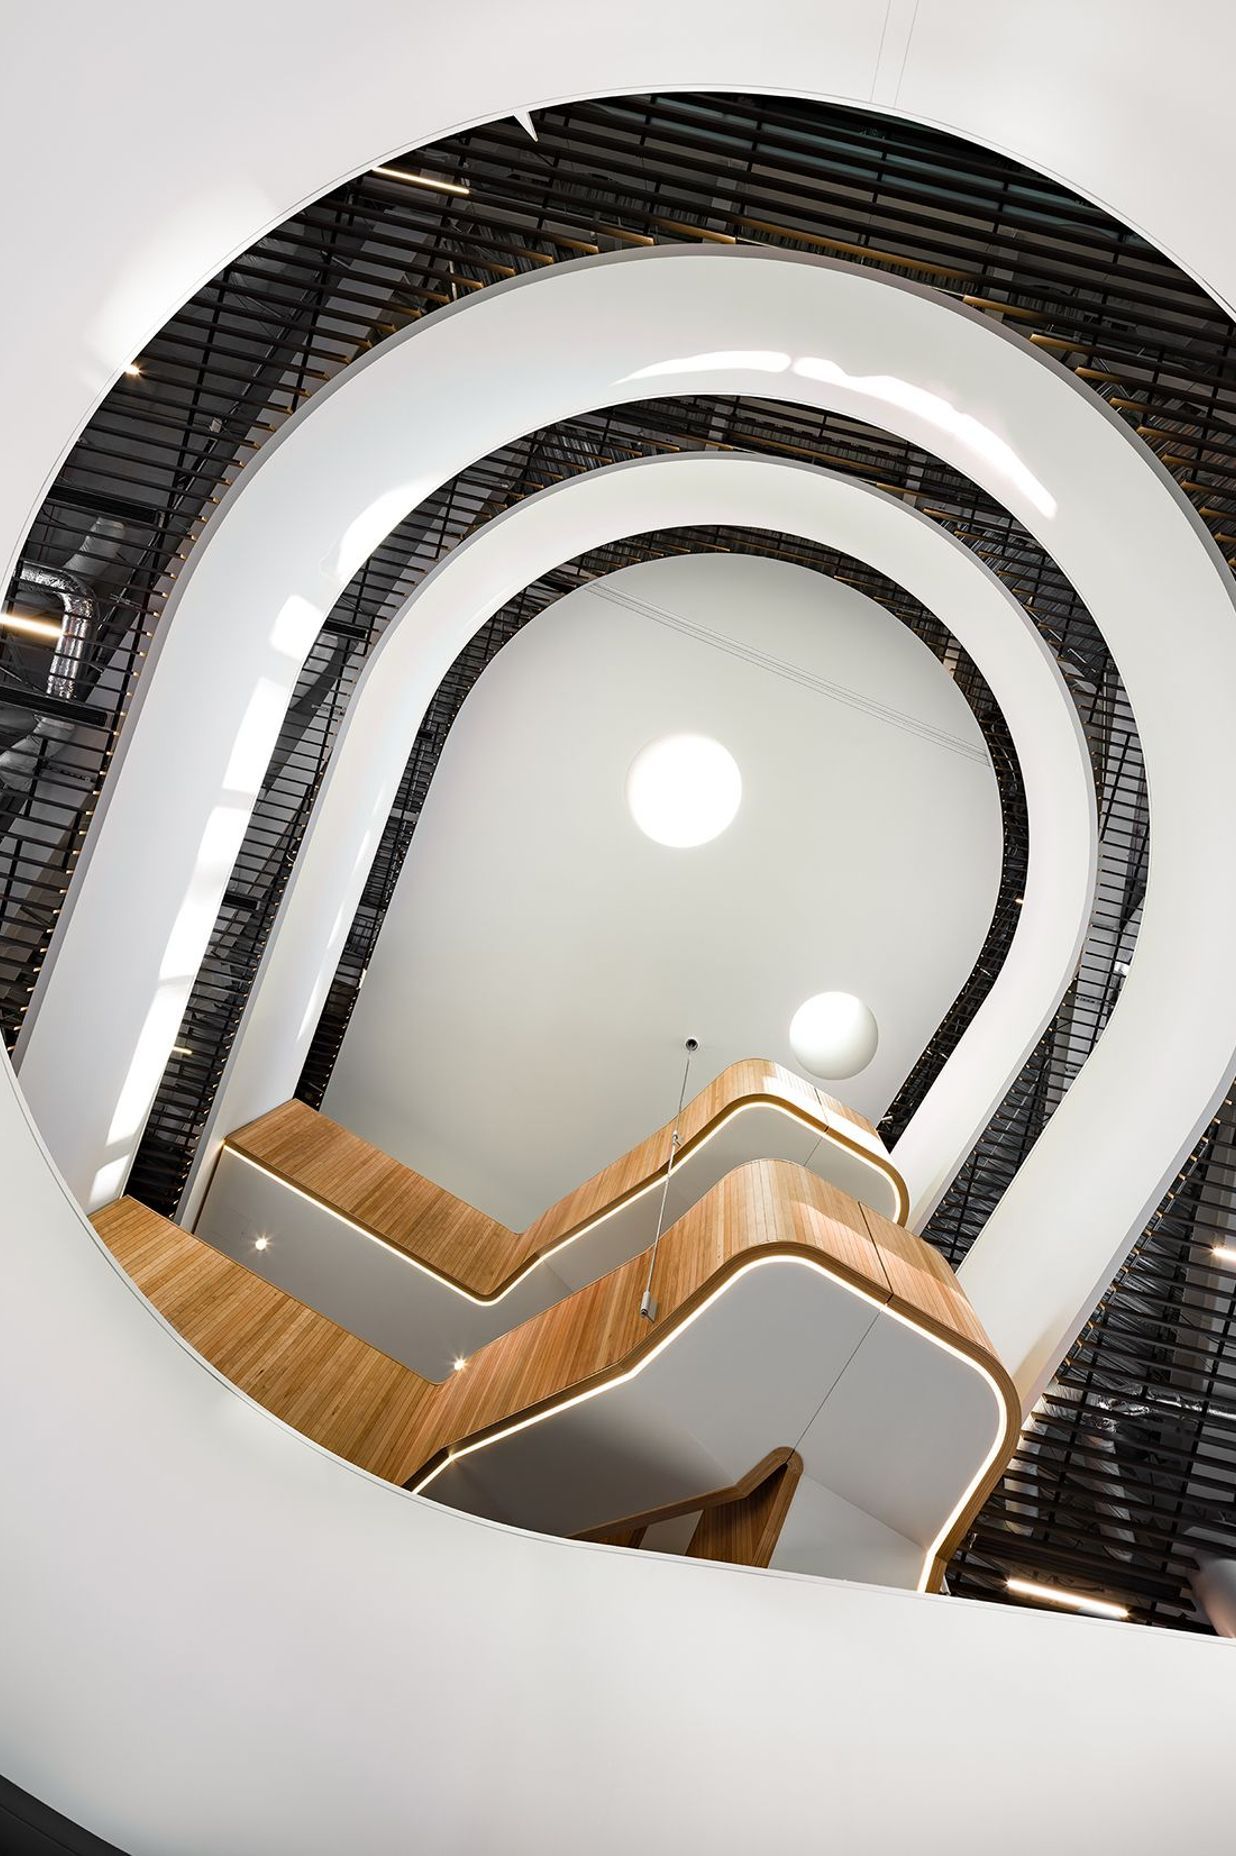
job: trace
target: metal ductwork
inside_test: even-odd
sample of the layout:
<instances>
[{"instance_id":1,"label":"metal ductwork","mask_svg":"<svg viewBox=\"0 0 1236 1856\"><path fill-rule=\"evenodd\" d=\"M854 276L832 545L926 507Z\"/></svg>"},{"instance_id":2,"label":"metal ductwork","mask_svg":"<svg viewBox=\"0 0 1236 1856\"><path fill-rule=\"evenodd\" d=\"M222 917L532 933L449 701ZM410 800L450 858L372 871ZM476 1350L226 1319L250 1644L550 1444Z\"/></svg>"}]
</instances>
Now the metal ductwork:
<instances>
[{"instance_id":1,"label":"metal ductwork","mask_svg":"<svg viewBox=\"0 0 1236 1856\"><path fill-rule=\"evenodd\" d=\"M99 517L84 537L81 545L62 568L25 561L18 566L15 583L54 595L62 605L61 629L46 677L46 694L66 701L74 698L81 675L86 648L96 629L97 600L91 583L118 557L125 532L124 524L113 517ZM54 715L42 715L31 730L0 753L0 785L21 791L27 788L44 762L62 751L74 734L72 723Z\"/></svg>"},{"instance_id":2,"label":"metal ductwork","mask_svg":"<svg viewBox=\"0 0 1236 1856\"><path fill-rule=\"evenodd\" d=\"M19 585L34 587L54 593L63 607L60 636L55 647L47 679L47 693L69 699L74 694L86 642L93 631L95 607L93 596L83 581L67 568L56 568L24 561L18 568L16 578Z\"/></svg>"}]
</instances>

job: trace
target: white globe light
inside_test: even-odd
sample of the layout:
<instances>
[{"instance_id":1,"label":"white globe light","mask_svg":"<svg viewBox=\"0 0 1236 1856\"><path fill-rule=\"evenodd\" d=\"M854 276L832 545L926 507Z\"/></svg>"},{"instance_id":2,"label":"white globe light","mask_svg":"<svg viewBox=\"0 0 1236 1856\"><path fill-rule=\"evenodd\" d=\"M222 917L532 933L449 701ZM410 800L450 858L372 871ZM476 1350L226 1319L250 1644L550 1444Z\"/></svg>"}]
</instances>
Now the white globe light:
<instances>
[{"instance_id":1,"label":"white globe light","mask_svg":"<svg viewBox=\"0 0 1236 1856\"><path fill-rule=\"evenodd\" d=\"M638 827L657 843L676 848L694 847L712 840L727 828L738 811L742 795L742 780L736 761L720 743L706 736L683 734L663 738L646 746L633 761L627 777L626 792L628 805Z\"/></svg>"},{"instance_id":2,"label":"white globe light","mask_svg":"<svg viewBox=\"0 0 1236 1856\"><path fill-rule=\"evenodd\" d=\"M821 1079L836 1080L850 1077L867 1067L876 1053L879 1033L875 1018L863 1001L849 993L833 991L815 995L804 1002L795 1013L789 1029L790 1043L795 1055L804 1068Z\"/></svg>"}]
</instances>

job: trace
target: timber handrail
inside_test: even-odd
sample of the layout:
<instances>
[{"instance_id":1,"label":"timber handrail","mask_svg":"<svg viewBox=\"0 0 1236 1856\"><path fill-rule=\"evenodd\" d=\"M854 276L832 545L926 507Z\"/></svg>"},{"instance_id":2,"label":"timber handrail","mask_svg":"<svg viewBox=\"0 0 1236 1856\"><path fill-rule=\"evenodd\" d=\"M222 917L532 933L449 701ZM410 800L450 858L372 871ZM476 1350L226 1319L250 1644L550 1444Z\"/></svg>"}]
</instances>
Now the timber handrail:
<instances>
[{"instance_id":1,"label":"timber handrail","mask_svg":"<svg viewBox=\"0 0 1236 1856\"><path fill-rule=\"evenodd\" d=\"M776 1471L796 1459L801 1474L801 1460L792 1446L780 1446L770 1451L733 1484L651 1509L640 1511L573 1535L577 1540L598 1544L614 1544L613 1536L645 1533L648 1528L712 1508L743 1501Z\"/></svg>"},{"instance_id":2,"label":"timber handrail","mask_svg":"<svg viewBox=\"0 0 1236 1856\"><path fill-rule=\"evenodd\" d=\"M652 1287L660 1318L650 1325L638 1313L650 1252L645 1251L482 1347L418 1412L408 1439L410 1457L420 1457L420 1466L406 1477L408 1487L425 1490L448 1463L498 1437L516 1420L522 1424L630 1372L730 1279L755 1262L781 1257L806 1260L938 1339L988 1372L999 1389L1014 1434L1020 1413L1016 1394L952 1270L926 1242L793 1162L757 1160L740 1165L718 1182L663 1235L656 1258Z\"/></svg>"},{"instance_id":3,"label":"timber handrail","mask_svg":"<svg viewBox=\"0 0 1236 1856\"><path fill-rule=\"evenodd\" d=\"M572 1537L590 1543L636 1548L644 1544L648 1530L664 1522L694 1516L697 1524L682 1551L684 1557L721 1560L729 1563L763 1567L769 1566L803 1470L802 1456L790 1446L773 1449L731 1487L660 1507Z\"/></svg>"},{"instance_id":4,"label":"timber handrail","mask_svg":"<svg viewBox=\"0 0 1236 1856\"><path fill-rule=\"evenodd\" d=\"M405 1254L458 1290L480 1301L498 1301L528 1272L601 1219L652 1186L665 1174L674 1122L666 1124L546 1210L523 1233L517 1233L303 1103L292 1100L229 1135L224 1146L324 1208ZM762 1104L788 1114L822 1139L855 1155L881 1173L892 1187L902 1217L907 1207L907 1189L869 1121L775 1063L750 1058L730 1065L685 1106L675 1171L733 1115Z\"/></svg>"},{"instance_id":5,"label":"timber handrail","mask_svg":"<svg viewBox=\"0 0 1236 1856\"><path fill-rule=\"evenodd\" d=\"M958 1537L994 1482L1016 1435L1020 1413L1015 1392L948 1264L928 1244L793 1162L755 1161L741 1165L714 1186L662 1236L653 1285L662 1317L651 1325L638 1316L647 1251L489 1343L443 1384L428 1381L349 1333L248 1269L131 1200L120 1200L94 1214L95 1227L122 1266L183 1337L244 1391L311 1438L387 1480L424 1490L459 1453L483 1447L517 1421L526 1423L627 1373L735 1276L756 1262L782 1257L806 1260L974 1362L991 1379L1005 1410L1004 1436L989 1471L957 1518Z\"/></svg>"}]
</instances>

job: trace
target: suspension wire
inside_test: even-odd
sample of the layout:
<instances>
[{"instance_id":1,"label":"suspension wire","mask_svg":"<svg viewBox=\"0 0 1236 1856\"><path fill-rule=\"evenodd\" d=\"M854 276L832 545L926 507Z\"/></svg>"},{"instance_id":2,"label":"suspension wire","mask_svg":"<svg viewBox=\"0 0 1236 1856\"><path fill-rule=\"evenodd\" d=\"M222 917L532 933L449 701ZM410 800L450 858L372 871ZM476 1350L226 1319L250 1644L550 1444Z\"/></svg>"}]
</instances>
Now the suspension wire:
<instances>
[{"instance_id":1,"label":"suspension wire","mask_svg":"<svg viewBox=\"0 0 1236 1856\"><path fill-rule=\"evenodd\" d=\"M691 1036L685 1042L686 1057L679 1099L674 1121L659 1207L655 1234L649 1257L648 1271L640 1308L640 1316L651 1321L657 1317L657 1305L652 1297L651 1288L658 1249L662 1234L670 1180L680 1144L680 1124L686 1097L688 1080L693 1056L698 1047L698 1040Z\"/></svg>"}]
</instances>

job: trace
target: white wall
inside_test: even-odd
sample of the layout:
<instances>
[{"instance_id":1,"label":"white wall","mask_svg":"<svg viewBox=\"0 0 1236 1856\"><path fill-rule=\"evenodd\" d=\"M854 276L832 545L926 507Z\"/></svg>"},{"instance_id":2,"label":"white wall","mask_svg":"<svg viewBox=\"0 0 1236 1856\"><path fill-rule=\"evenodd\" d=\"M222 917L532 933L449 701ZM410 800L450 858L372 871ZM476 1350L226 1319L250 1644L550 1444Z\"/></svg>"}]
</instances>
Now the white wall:
<instances>
[{"instance_id":1,"label":"white wall","mask_svg":"<svg viewBox=\"0 0 1236 1856\"><path fill-rule=\"evenodd\" d=\"M1236 1061L1236 970L1227 958L1226 920L1236 907L1236 868L1213 858L1236 773L1236 642L1231 575L1199 518L1159 461L1096 396L1032 345L951 299L863 270L753 246L666 246L578 261L495 286L385 342L306 404L233 486L183 571L96 818L94 837L33 999L21 1056L23 1085L83 1201L100 1204L119 1190L172 1041L297 668L320 621L359 562L433 485L513 434L591 406L666 392L778 393L879 423L939 454L1000 498L1052 552L1106 637L1136 713L1153 802L1154 855L1135 961L1105 1035L966 1262L971 1297L1028 1403L1035 1399L1224 1092ZM1174 612L1173 645L1194 667L1188 685L1163 676L1162 612ZM96 985L99 951L120 943L105 994ZM186 735L181 718L206 709L217 727ZM1206 994L1181 992L1179 974L1207 972ZM1155 1052L1157 1092L1141 1086L1149 1049ZM420 676L442 642L425 637ZM157 888L148 849L160 844Z\"/></svg>"},{"instance_id":2,"label":"white wall","mask_svg":"<svg viewBox=\"0 0 1236 1856\"><path fill-rule=\"evenodd\" d=\"M0 1076L5 1401L0 1764L19 1781L139 1853L231 1849L309 1852L415 1840L428 1851L605 1849L709 1841L717 1850L816 1845L824 1833L849 1851L960 1849L1040 1852L1082 1820L1128 1856L1221 1846L1228 1833L1231 1669L1225 1646L1180 1637L797 1582L517 1539L408 1505L292 1439L186 1357L95 1248L19 1111L7 1069ZM0 554L11 554L58 458L117 369L223 259L337 179L448 127L557 95L695 85L867 98L1003 146L1100 199L1236 302L1236 256L1227 213L1228 95L1236 13L1220 1L1093 0L1081 30L1073 0L1012 10L970 0L895 0L885 9L776 0L754 19L744 0L695 0L601 11L567 0L434 11L378 0L352 35L319 0L218 1L208 15L128 0L104 8L73 0L58 8L9 10L2 153L6 239L29 278L0 302L5 428L21 437L0 455ZM119 85L142 109L107 109ZM210 134L226 98L228 134Z\"/></svg>"},{"instance_id":3,"label":"white wall","mask_svg":"<svg viewBox=\"0 0 1236 1856\"><path fill-rule=\"evenodd\" d=\"M1008 725L1025 786L1031 850L1019 924L994 986L933 1084L901 1142L916 1220L925 1217L970 1149L1057 1006L1078 955L1092 904L1096 832L1093 778L1077 715L1054 659L1025 611L967 547L904 502L847 476L746 454L698 452L636 460L583 473L530 496L469 536L423 580L382 634L348 709L202 1139L184 1216L193 1218L221 1137L291 1096L418 724L438 682L474 630L516 592L560 562L626 535L664 527L738 524L783 531L844 551L885 573L950 627L981 669Z\"/></svg>"},{"instance_id":4,"label":"white wall","mask_svg":"<svg viewBox=\"0 0 1236 1856\"><path fill-rule=\"evenodd\" d=\"M1230 1821L1231 1645L1214 1640L605 1549L510 1532L392 1490L318 1450L235 1392L183 1346L120 1273L51 1175L4 1068L0 1075L5 1293L0 1300L0 1473L7 1496L0 1514L0 1771L135 1856L328 1856L414 1847L430 1856L567 1856L708 1847L723 1853L837 1847L851 1856L889 1856L890 1850L1040 1856L1068 1822L1095 1821L1101 1846L1131 1856L1223 1847Z\"/></svg>"},{"instance_id":5,"label":"white wall","mask_svg":"<svg viewBox=\"0 0 1236 1856\"><path fill-rule=\"evenodd\" d=\"M1089 0L1080 44L1076 0L1041 0L1032 8L992 7L988 0L770 0L756 19L747 0L631 0L617 11L568 0L536 0L535 11L486 0L460 11L373 0L364 32L340 38L335 11L322 0L216 0L208 19L146 0L67 0L59 8L9 9L4 60L10 83L0 129L6 239L38 272L0 304L0 389L7 427L23 437L0 454L0 561L14 550L57 463L103 390L188 295L263 232L349 175L462 126L559 99L654 90L710 89L832 98L918 119L1003 150L1099 201L1195 273L1227 304L1236 303L1236 250L1227 228L1227 74L1236 56L1236 12L1223 0ZM106 121L101 98L114 83L142 102L137 117ZM227 97L227 136L183 132L217 120L220 97ZM1118 83L1094 48L1119 48Z\"/></svg>"},{"instance_id":6,"label":"white wall","mask_svg":"<svg viewBox=\"0 0 1236 1856\"><path fill-rule=\"evenodd\" d=\"M858 993L876 1014L881 1040L872 1064L833 1091L878 1120L968 976L990 925L1002 862L999 794L979 726L953 681L926 646L884 608L852 588L798 566L739 555L681 555L627 567L559 600L505 647L480 678L452 726L323 1103L326 1113L517 1230L668 1118L678 1097L685 1036L699 1037L691 1094L732 1062L755 1054L796 1068L788 1022L803 999L829 988ZM729 828L710 844L676 851L648 840L629 815L624 790L629 764L648 742L683 731L715 737L735 756L744 782L742 805Z\"/></svg>"}]
</instances>

